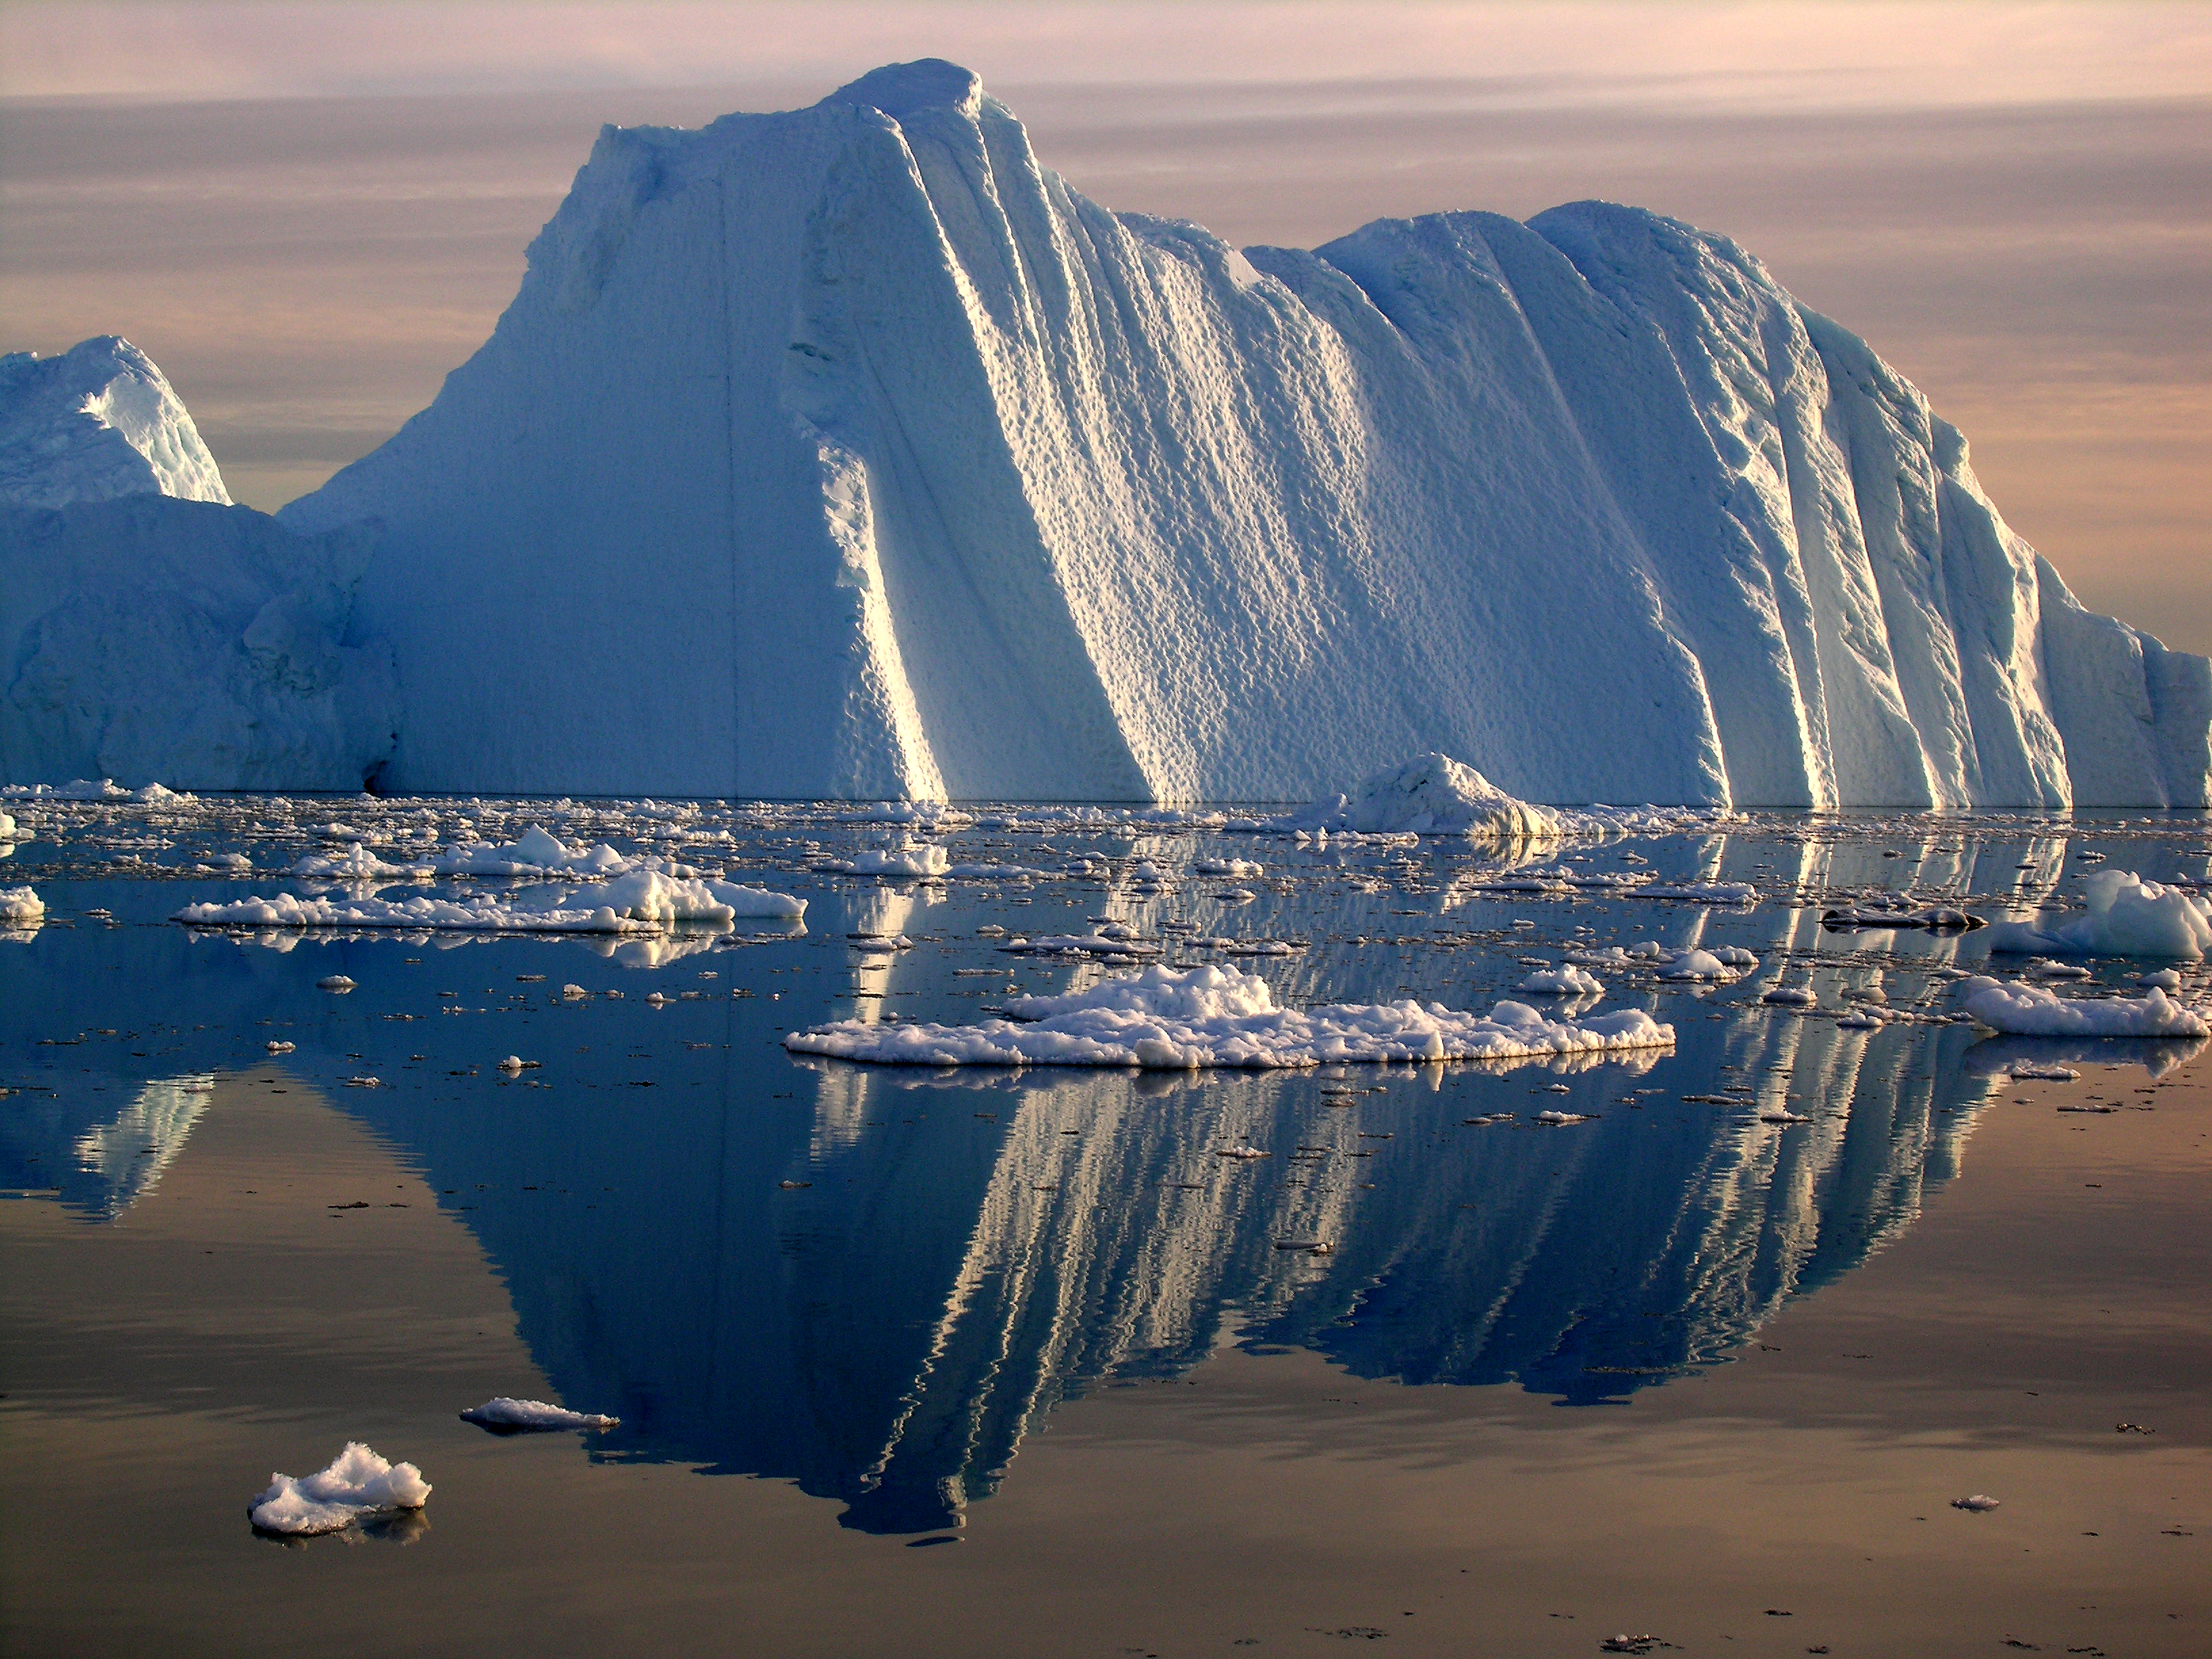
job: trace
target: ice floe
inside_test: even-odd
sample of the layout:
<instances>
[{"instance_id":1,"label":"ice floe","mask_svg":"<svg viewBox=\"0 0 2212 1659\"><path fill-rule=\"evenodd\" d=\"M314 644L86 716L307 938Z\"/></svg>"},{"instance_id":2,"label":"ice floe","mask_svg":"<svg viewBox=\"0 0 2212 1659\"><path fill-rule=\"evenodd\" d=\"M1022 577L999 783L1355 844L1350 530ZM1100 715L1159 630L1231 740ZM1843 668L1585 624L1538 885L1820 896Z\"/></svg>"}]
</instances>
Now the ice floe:
<instances>
[{"instance_id":1,"label":"ice floe","mask_svg":"<svg viewBox=\"0 0 2212 1659\"><path fill-rule=\"evenodd\" d=\"M412 1462L392 1463L360 1442L349 1442L326 1468L302 1478L274 1474L270 1486L251 1503L249 1513L253 1526L265 1532L299 1535L332 1533L381 1511L422 1509L433 1489Z\"/></svg>"},{"instance_id":2,"label":"ice floe","mask_svg":"<svg viewBox=\"0 0 2212 1659\"><path fill-rule=\"evenodd\" d=\"M290 929L329 928L606 933L656 933L685 923L723 924L738 918L801 918L806 902L792 896L718 880L682 878L641 870L603 884L553 886L514 896L480 895L465 898L304 897L290 894L187 905L173 919L197 927Z\"/></svg>"},{"instance_id":3,"label":"ice floe","mask_svg":"<svg viewBox=\"0 0 2212 1659\"><path fill-rule=\"evenodd\" d=\"M2057 955L2120 955L2202 959L2212 945L2212 902L2175 887L2144 881L2133 872L2105 867L2093 872L2084 882L2087 912L2071 921L1999 922L1990 927L1989 944L1992 952Z\"/></svg>"},{"instance_id":4,"label":"ice floe","mask_svg":"<svg viewBox=\"0 0 2212 1659\"><path fill-rule=\"evenodd\" d=\"M2009 984L1978 975L1960 982L1962 1006L1977 1022L2005 1034L2042 1036L2204 1037L2212 1033L2203 1016L2153 987L2140 999L2066 1000L2040 985Z\"/></svg>"},{"instance_id":5,"label":"ice floe","mask_svg":"<svg viewBox=\"0 0 2212 1659\"><path fill-rule=\"evenodd\" d=\"M1595 975L1578 967L1570 965L1561 968L1539 969L1529 974L1520 981L1516 988L1523 993L1552 996L1577 998L1602 996L1605 987Z\"/></svg>"},{"instance_id":6,"label":"ice floe","mask_svg":"<svg viewBox=\"0 0 2212 1659\"><path fill-rule=\"evenodd\" d=\"M495 1433L507 1433L580 1430L605 1431L618 1426L621 1419L615 1416L574 1412L546 1402L501 1396L458 1413L460 1419Z\"/></svg>"},{"instance_id":7,"label":"ice floe","mask_svg":"<svg viewBox=\"0 0 2212 1659\"><path fill-rule=\"evenodd\" d=\"M15 888L0 889L0 927L30 927L43 921L46 908L33 888L27 885Z\"/></svg>"},{"instance_id":8,"label":"ice floe","mask_svg":"<svg viewBox=\"0 0 2212 1659\"><path fill-rule=\"evenodd\" d=\"M1301 1066L1332 1062L1512 1060L1556 1054L1605 1054L1670 1045L1674 1030L1638 1010L1578 1021L1553 1020L1524 1004L1501 1000L1487 1017L1410 1000L1385 1005L1278 1008L1266 980L1231 968L1203 966L1180 970L1159 966L1063 996L1015 999L1006 1006L1013 1018L960 1026L842 1022L788 1035L784 1044L791 1051L889 1064L1139 1066L1155 1069Z\"/></svg>"}]
</instances>

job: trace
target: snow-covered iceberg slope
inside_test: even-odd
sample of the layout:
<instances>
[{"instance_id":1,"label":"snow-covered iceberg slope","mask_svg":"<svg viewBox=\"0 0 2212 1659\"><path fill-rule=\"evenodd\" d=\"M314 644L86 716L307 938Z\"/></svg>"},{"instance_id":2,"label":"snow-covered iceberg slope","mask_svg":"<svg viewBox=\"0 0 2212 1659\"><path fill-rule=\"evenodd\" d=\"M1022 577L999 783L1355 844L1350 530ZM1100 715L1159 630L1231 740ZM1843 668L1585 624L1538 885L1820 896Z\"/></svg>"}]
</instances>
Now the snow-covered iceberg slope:
<instances>
[{"instance_id":1,"label":"snow-covered iceberg slope","mask_svg":"<svg viewBox=\"0 0 2212 1659\"><path fill-rule=\"evenodd\" d=\"M392 441L283 514L310 532L379 519L386 538L362 592L362 625L394 642L410 711L389 779L403 788L787 796L1309 799L1410 754L1448 750L1523 800L1800 805L2203 804L2212 765L2212 665L2083 609L1980 491L1962 438L1860 339L1800 306L1735 244L1644 211L1583 202L1522 222L1476 212L1378 222L1317 250L1233 249L1195 225L1107 212L1040 166L1018 122L963 69L933 60L878 70L805 111L726 117L698 131L608 128L531 253L522 288L490 339Z\"/></svg>"},{"instance_id":2,"label":"snow-covered iceberg slope","mask_svg":"<svg viewBox=\"0 0 2212 1659\"><path fill-rule=\"evenodd\" d=\"M357 532L302 538L247 507L141 493L42 509L0 505L0 782L33 783L101 776L162 780L184 789L359 789L391 755L398 718L397 687L389 647L355 642L349 630L368 548Z\"/></svg>"},{"instance_id":3,"label":"snow-covered iceberg slope","mask_svg":"<svg viewBox=\"0 0 2212 1659\"><path fill-rule=\"evenodd\" d=\"M228 505L231 498L191 417L157 366L129 341L108 335L85 340L61 356L45 359L27 351L0 355L0 503L42 508L138 495L158 495Z\"/></svg>"}]
</instances>

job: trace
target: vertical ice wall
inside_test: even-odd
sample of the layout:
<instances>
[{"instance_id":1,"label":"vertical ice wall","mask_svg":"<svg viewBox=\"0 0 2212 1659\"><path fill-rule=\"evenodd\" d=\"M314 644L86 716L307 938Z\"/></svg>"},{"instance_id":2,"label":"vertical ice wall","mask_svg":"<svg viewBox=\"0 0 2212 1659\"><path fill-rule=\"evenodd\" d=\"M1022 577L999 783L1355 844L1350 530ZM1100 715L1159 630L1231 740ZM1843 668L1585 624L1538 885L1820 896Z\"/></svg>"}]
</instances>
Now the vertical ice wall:
<instances>
[{"instance_id":1,"label":"vertical ice wall","mask_svg":"<svg viewBox=\"0 0 2212 1659\"><path fill-rule=\"evenodd\" d=\"M603 134L491 340L392 442L285 512L302 529L376 520L382 549L362 594L362 627L393 641L410 710L389 778L397 787L853 796L1307 799L1414 752L1449 751L1525 799L1790 805L2202 804L2212 768L2212 667L2081 608L1979 491L1960 438L1859 340L1800 307L1734 244L1638 210L1583 203L1522 223L1477 213L1380 222L1316 251L1233 250L1196 226L1107 213L1040 167L1018 123L963 69L933 61L878 70L805 111Z\"/></svg>"}]
</instances>

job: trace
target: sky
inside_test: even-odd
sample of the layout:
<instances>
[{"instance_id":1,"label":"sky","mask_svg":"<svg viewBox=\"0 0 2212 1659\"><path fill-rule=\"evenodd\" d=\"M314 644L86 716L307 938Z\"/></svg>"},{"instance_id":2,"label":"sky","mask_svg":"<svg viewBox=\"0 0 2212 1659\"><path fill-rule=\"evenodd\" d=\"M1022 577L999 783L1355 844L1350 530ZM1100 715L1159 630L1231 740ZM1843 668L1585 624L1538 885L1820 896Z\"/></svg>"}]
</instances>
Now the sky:
<instances>
[{"instance_id":1,"label":"sky","mask_svg":"<svg viewBox=\"0 0 2212 1659\"><path fill-rule=\"evenodd\" d=\"M799 106L881 63L939 55L967 64L1025 120L1042 160L1105 205L1200 221L1234 242L1313 246L1378 216L1472 207L1521 216L1589 196L1651 207L1736 238L1805 302L1863 335L1967 434L1980 477L2014 527L2055 561L2082 598L2186 649L2212 645L2212 3L1393 3L1387 0L1130 3L471 3L5 0L0 6L0 348L56 352L91 334L125 333L163 365L241 501L273 509L380 443L483 341L520 279L525 246L556 205L602 122L696 124L729 110Z\"/></svg>"}]
</instances>

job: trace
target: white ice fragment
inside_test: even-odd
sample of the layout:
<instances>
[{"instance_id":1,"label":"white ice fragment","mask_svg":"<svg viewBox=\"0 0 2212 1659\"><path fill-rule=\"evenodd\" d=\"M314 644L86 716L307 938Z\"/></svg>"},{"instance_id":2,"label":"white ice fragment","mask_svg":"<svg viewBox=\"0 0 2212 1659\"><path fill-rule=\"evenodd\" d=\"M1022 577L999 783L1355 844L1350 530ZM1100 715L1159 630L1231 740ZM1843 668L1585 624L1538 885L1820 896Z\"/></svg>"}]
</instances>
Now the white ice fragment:
<instances>
[{"instance_id":1,"label":"white ice fragment","mask_svg":"<svg viewBox=\"0 0 2212 1659\"><path fill-rule=\"evenodd\" d=\"M1064 996L1018 998L1006 1006L1013 1018L960 1026L842 1022L788 1035L783 1041L790 1050L880 1063L927 1065L1278 1067L1336 1062L1516 1060L1563 1054L1620 1054L1672 1044L1674 1030L1635 1010L1577 1022L1549 1019L1526 1004L1501 1000L1486 1017L1408 1000L1389 1005L1278 1008L1265 979L1232 969L1205 966L1182 970L1156 967Z\"/></svg>"},{"instance_id":2,"label":"white ice fragment","mask_svg":"<svg viewBox=\"0 0 2212 1659\"><path fill-rule=\"evenodd\" d=\"M27 886L0 890L0 927L28 927L42 922L46 914L46 906L33 888Z\"/></svg>"},{"instance_id":3,"label":"white ice fragment","mask_svg":"<svg viewBox=\"0 0 2212 1659\"><path fill-rule=\"evenodd\" d=\"M2045 987L2026 984L2007 985L1991 978L1977 976L1960 983L1963 1007L1975 1020L1997 1031L2022 1036L2069 1036L2201 1037L2212 1034L2203 1017L2168 996L2162 988L2151 988L2142 999L2063 1000Z\"/></svg>"},{"instance_id":4,"label":"white ice fragment","mask_svg":"<svg viewBox=\"0 0 2212 1659\"><path fill-rule=\"evenodd\" d=\"M1258 862L1235 859L1209 859L1196 860L1192 866L1193 872L1199 875L1245 878L1257 878L1263 873L1263 866Z\"/></svg>"},{"instance_id":5,"label":"white ice fragment","mask_svg":"<svg viewBox=\"0 0 2212 1659\"><path fill-rule=\"evenodd\" d=\"M1539 969L1522 978L1516 988L1521 992L1538 994L1575 998L1603 995L1604 986L1595 975L1580 968L1570 965L1563 968Z\"/></svg>"},{"instance_id":6,"label":"white ice fragment","mask_svg":"<svg viewBox=\"0 0 2212 1659\"><path fill-rule=\"evenodd\" d=\"M2076 1070L2065 1065L2024 1063L2014 1064L2005 1074L2013 1080L2036 1080L2069 1081L2077 1080L2081 1074Z\"/></svg>"},{"instance_id":7,"label":"white ice fragment","mask_svg":"<svg viewBox=\"0 0 2212 1659\"><path fill-rule=\"evenodd\" d=\"M2132 872L2108 867L2094 871L2084 882L2087 912L2071 921L1999 922L1989 929L1991 952L2058 955L2116 955L2202 959L2212 946L2212 900L2142 878Z\"/></svg>"},{"instance_id":8,"label":"white ice fragment","mask_svg":"<svg viewBox=\"0 0 2212 1659\"><path fill-rule=\"evenodd\" d=\"M293 1052L296 1046L293 1042L282 1040L270 1040L265 1043L266 1051L272 1054L280 1054Z\"/></svg>"},{"instance_id":9,"label":"white ice fragment","mask_svg":"<svg viewBox=\"0 0 2212 1659\"><path fill-rule=\"evenodd\" d=\"M496 1433L577 1430L605 1431L617 1426L622 1419L614 1416L573 1412L546 1402L501 1396L459 1413L460 1419Z\"/></svg>"},{"instance_id":10,"label":"white ice fragment","mask_svg":"<svg viewBox=\"0 0 2212 1659\"><path fill-rule=\"evenodd\" d=\"M1978 1493L1951 1500L1951 1507L1971 1512L1985 1512L2000 1507L2000 1500L1988 1495Z\"/></svg>"},{"instance_id":11,"label":"white ice fragment","mask_svg":"<svg viewBox=\"0 0 2212 1659\"><path fill-rule=\"evenodd\" d=\"M185 906L174 919L194 926L256 928L324 928L653 934L683 923L724 924L739 917L797 920L804 915L806 902L787 895L713 879L681 878L657 870L636 870L608 882L580 885L557 884L513 895L482 893L465 899L303 897L289 894Z\"/></svg>"},{"instance_id":12,"label":"white ice fragment","mask_svg":"<svg viewBox=\"0 0 2212 1659\"><path fill-rule=\"evenodd\" d=\"M1762 994L1761 1002L1773 1005L1805 1007L1817 1006L1817 995L1808 987L1774 987Z\"/></svg>"},{"instance_id":13,"label":"white ice fragment","mask_svg":"<svg viewBox=\"0 0 2212 1659\"><path fill-rule=\"evenodd\" d=\"M2136 983L2147 987L2154 987L2171 993L2179 991L2182 981L2179 971L2171 969L2164 969L2136 976Z\"/></svg>"},{"instance_id":14,"label":"white ice fragment","mask_svg":"<svg viewBox=\"0 0 2212 1659\"><path fill-rule=\"evenodd\" d=\"M342 994L349 992L356 988L356 982L348 976L342 974L325 975L316 981L317 988Z\"/></svg>"},{"instance_id":15,"label":"white ice fragment","mask_svg":"<svg viewBox=\"0 0 2212 1659\"><path fill-rule=\"evenodd\" d=\"M272 1474L271 1485L251 1503L250 1517L253 1526L264 1531L299 1535L334 1532L380 1510L422 1509L433 1489L411 1462L392 1463L360 1442L350 1442L325 1469L303 1478Z\"/></svg>"},{"instance_id":16,"label":"white ice fragment","mask_svg":"<svg viewBox=\"0 0 2212 1659\"><path fill-rule=\"evenodd\" d=\"M1547 1127L1564 1127L1595 1121L1592 1115L1579 1114L1554 1109L1547 1109L1535 1114L1533 1121Z\"/></svg>"},{"instance_id":17,"label":"white ice fragment","mask_svg":"<svg viewBox=\"0 0 2212 1659\"><path fill-rule=\"evenodd\" d=\"M850 872L896 878L924 878L949 873L951 860L946 848L938 844L915 843L899 849L863 850L842 867Z\"/></svg>"}]
</instances>

